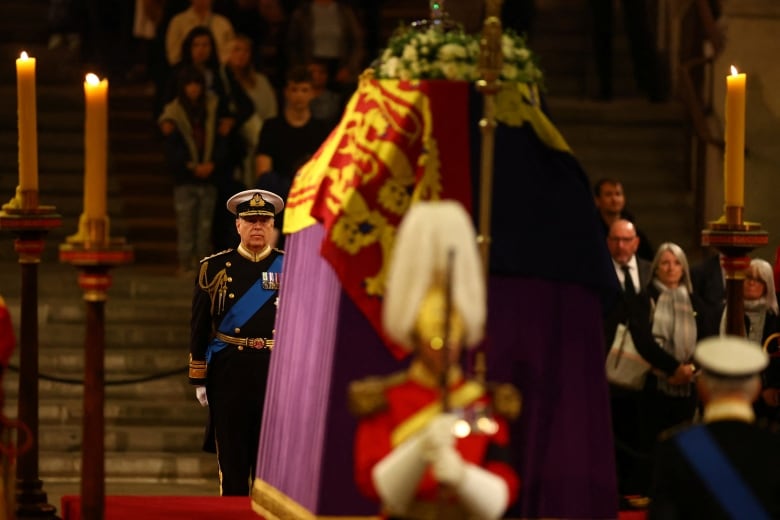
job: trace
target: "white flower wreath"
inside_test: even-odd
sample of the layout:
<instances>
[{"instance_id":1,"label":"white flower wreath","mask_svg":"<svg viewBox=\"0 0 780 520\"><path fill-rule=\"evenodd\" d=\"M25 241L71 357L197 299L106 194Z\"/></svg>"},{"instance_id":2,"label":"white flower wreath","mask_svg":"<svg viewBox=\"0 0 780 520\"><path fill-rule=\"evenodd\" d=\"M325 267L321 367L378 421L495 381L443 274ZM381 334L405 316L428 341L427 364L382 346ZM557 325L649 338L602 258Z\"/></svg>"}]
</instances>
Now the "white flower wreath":
<instances>
[{"instance_id":1,"label":"white flower wreath","mask_svg":"<svg viewBox=\"0 0 780 520\"><path fill-rule=\"evenodd\" d=\"M375 77L382 79L440 79L474 81L479 78L479 57L480 51L479 36L466 34L460 27L445 31L433 25L429 25L419 28L410 26L397 29L390 39L387 46L374 65ZM537 57L528 49L524 38L511 31L505 31L502 37L503 65L501 79L507 81L531 83L541 86L543 78L542 72L537 65Z\"/></svg>"}]
</instances>

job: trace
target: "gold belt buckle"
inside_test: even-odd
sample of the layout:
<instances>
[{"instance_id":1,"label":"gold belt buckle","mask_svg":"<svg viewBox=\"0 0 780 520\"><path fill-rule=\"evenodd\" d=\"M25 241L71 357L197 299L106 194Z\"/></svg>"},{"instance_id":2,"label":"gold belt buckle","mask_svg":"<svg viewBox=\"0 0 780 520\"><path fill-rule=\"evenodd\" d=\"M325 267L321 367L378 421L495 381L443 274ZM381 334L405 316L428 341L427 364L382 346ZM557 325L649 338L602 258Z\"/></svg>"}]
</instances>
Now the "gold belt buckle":
<instances>
[{"instance_id":1,"label":"gold belt buckle","mask_svg":"<svg viewBox=\"0 0 780 520\"><path fill-rule=\"evenodd\" d=\"M249 347L255 349L261 349L265 347L265 340L262 338L249 338L247 339L248 345Z\"/></svg>"}]
</instances>

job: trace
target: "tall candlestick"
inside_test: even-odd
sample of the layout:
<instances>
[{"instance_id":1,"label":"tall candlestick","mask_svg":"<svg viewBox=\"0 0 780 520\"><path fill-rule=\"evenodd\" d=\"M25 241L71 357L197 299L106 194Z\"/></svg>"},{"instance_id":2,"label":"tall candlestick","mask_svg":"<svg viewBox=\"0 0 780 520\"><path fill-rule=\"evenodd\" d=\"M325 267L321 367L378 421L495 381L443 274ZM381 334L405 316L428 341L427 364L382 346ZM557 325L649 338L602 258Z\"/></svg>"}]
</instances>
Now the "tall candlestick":
<instances>
[{"instance_id":1,"label":"tall candlestick","mask_svg":"<svg viewBox=\"0 0 780 520\"><path fill-rule=\"evenodd\" d=\"M731 66L731 75L727 77L727 86L725 110L725 148L724 171L724 191L725 207L744 207L744 152L745 130L746 74L737 72L736 68Z\"/></svg>"},{"instance_id":2,"label":"tall candlestick","mask_svg":"<svg viewBox=\"0 0 780 520\"><path fill-rule=\"evenodd\" d=\"M108 83L107 79L100 80L96 75L89 73L86 77L84 85L86 108L85 135L85 171L84 194L84 214L87 220L94 219L102 219L106 218L107 132L107 101Z\"/></svg>"},{"instance_id":3,"label":"tall candlestick","mask_svg":"<svg viewBox=\"0 0 780 520\"><path fill-rule=\"evenodd\" d=\"M18 113L19 163L19 187L21 192L38 190L37 130L36 125L37 114L36 103L36 79L35 75L36 59L28 56L26 52L22 52L20 56L16 61Z\"/></svg>"}]
</instances>

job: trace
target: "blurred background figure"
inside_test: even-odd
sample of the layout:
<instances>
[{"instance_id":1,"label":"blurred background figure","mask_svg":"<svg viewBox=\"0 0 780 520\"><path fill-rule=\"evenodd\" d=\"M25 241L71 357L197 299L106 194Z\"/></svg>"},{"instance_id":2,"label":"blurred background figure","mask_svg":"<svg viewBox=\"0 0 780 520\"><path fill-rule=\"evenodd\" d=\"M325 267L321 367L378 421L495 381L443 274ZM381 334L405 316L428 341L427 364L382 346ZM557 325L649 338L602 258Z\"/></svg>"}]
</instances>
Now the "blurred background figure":
<instances>
[{"instance_id":1,"label":"blurred background figure","mask_svg":"<svg viewBox=\"0 0 780 520\"><path fill-rule=\"evenodd\" d=\"M159 25L163 18L164 0L135 0L133 15L132 38L130 55L130 68L127 72L126 79L133 81L144 81L148 79L153 62L154 43Z\"/></svg>"},{"instance_id":2,"label":"blurred background figure","mask_svg":"<svg viewBox=\"0 0 780 520\"><path fill-rule=\"evenodd\" d=\"M629 41L635 79L638 89L646 95L650 101L657 102L663 101L665 97L660 79L662 77L658 55L651 29L652 20L645 0L622 0L621 7L624 17L624 28ZM593 40L599 85L597 99L609 102L613 97L613 47L615 23L614 19L615 5L614 0L590 0L593 19Z\"/></svg>"},{"instance_id":3,"label":"blurred background figure","mask_svg":"<svg viewBox=\"0 0 780 520\"><path fill-rule=\"evenodd\" d=\"M725 303L726 294L725 281L725 272L721 265L721 255L717 253L708 256L696 265L691 268L691 278L694 291L703 306L700 312L702 316L699 322L701 326L698 334L700 339L719 335L720 325Z\"/></svg>"},{"instance_id":4,"label":"blurred background figure","mask_svg":"<svg viewBox=\"0 0 780 520\"><path fill-rule=\"evenodd\" d=\"M49 0L49 7L48 17L49 27L49 33L48 48L53 50L64 46L73 51L79 50L82 42L82 35L84 28L84 23L85 11L84 0Z\"/></svg>"},{"instance_id":5,"label":"blurred background figure","mask_svg":"<svg viewBox=\"0 0 780 520\"><path fill-rule=\"evenodd\" d=\"M257 180L256 187L271 191L286 199L297 171L317 150L328 135L329 129L324 121L312 117L310 104L313 94L311 75L305 66L291 68L287 75L287 83L284 90L284 104L281 114L264 122L260 135L255 156ZM276 247L283 248L285 236L281 234L284 213L280 213L274 221L279 239L271 241Z\"/></svg>"},{"instance_id":6,"label":"blurred background figure","mask_svg":"<svg viewBox=\"0 0 780 520\"><path fill-rule=\"evenodd\" d=\"M166 54L169 65L174 66L182 59L182 43L193 28L200 26L207 27L211 32L216 45L215 51L221 64L227 61L229 50L229 43L235 34L232 24L227 18L212 11L212 0L191 0L191 7L177 14L171 19L166 31L165 42Z\"/></svg>"},{"instance_id":7,"label":"blurred background figure","mask_svg":"<svg viewBox=\"0 0 780 520\"><path fill-rule=\"evenodd\" d=\"M256 180L254 153L257 146L259 137L263 122L278 115L278 106L275 92L268 78L256 70L253 63L252 42L249 37L239 34L231 41L231 50L226 67L226 71L235 82L236 90L233 94L234 98L245 97L251 102L251 113L239 127L238 131L242 146L241 175L241 180L245 187L253 187Z\"/></svg>"},{"instance_id":8,"label":"blurred background figure","mask_svg":"<svg viewBox=\"0 0 780 520\"><path fill-rule=\"evenodd\" d=\"M179 76L179 88L176 98L167 105L159 119L160 128L165 140L166 163L172 175L174 187L174 204L177 228L177 247L179 266L179 276L194 277L199 261L212 252L212 231L217 195L216 178L224 161L225 146L224 137L218 133L218 99L206 89L205 79L201 71L193 66L181 70Z\"/></svg>"},{"instance_id":9,"label":"blurred background figure","mask_svg":"<svg viewBox=\"0 0 780 520\"><path fill-rule=\"evenodd\" d=\"M310 0L304 2L293 12L289 22L287 36L288 66L305 66L315 58L322 60L327 64L330 87L343 96L348 96L355 89L365 56L364 47L364 35L354 11L348 6L336 0Z\"/></svg>"},{"instance_id":10,"label":"blurred background figure","mask_svg":"<svg viewBox=\"0 0 780 520\"><path fill-rule=\"evenodd\" d=\"M313 97L310 103L310 108L313 117L323 120L328 122L330 126L335 126L337 123L342 111L343 103L341 96L329 88L328 66L324 59L315 59L307 65L312 78Z\"/></svg>"},{"instance_id":11,"label":"blurred background figure","mask_svg":"<svg viewBox=\"0 0 780 520\"><path fill-rule=\"evenodd\" d=\"M619 219L624 219L634 223L634 216L626 210L626 198L622 183L615 179L601 178L594 185L594 201L606 236L612 223ZM639 258L649 261L653 260L655 252L646 235L635 225L635 230L639 241L636 253Z\"/></svg>"}]
</instances>

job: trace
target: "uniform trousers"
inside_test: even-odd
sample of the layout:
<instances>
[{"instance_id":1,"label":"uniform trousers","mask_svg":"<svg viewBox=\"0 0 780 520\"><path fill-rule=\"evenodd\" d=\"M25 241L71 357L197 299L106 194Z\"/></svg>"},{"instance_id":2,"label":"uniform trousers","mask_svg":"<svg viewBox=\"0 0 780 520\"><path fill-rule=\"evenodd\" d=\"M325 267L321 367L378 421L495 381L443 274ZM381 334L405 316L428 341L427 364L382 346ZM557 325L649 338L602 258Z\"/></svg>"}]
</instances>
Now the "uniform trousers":
<instances>
[{"instance_id":1,"label":"uniform trousers","mask_svg":"<svg viewBox=\"0 0 780 520\"><path fill-rule=\"evenodd\" d=\"M270 350L258 350L246 348L240 350L235 346L229 345L212 357L208 371L207 393L216 443L220 474L221 492L222 496L235 495L248 496L254 477L270 359Z\"/></svg>"}]
</instances>

